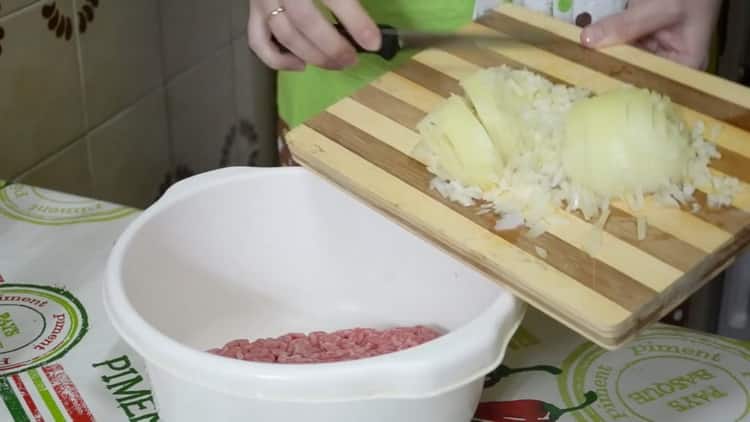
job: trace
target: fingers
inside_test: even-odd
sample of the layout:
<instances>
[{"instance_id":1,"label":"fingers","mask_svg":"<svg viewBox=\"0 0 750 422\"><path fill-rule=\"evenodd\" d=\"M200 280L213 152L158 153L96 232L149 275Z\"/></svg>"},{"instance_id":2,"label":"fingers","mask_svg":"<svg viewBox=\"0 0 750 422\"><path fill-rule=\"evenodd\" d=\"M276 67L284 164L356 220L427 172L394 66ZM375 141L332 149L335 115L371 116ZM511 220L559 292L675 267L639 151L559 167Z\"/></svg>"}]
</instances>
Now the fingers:
<instances>
[{"instance_id":1,"label":"fingers","mask_svg":"<svg viewBox=\"0 0 750 422\"><path fill-rule=\"evenodd\" d=\"M292 53L306 63L312 64L319 67L326 68L334 68L339 66L334 58L324 53L320 47L320 43L310 39L303 32L304 30L299 23L295 21L295 14L306 5L310 6L313 3L303 2L296 0L292 0L296 3L291 7L286 7L286 11L269 19L268 24L271 32L279 43L283 45ZM330 30L335 31L330 25L323 21L323 26L327 26Z\"/></svg>"},{"instance_id":2,"label":"fingers","mask_svg":"<svg viewBox=\"0 0 750 422\"><path fill-rule=\"evenodd\" d=\"M323 67L336 69L351 66L356 62L356 52L354 48L333 26L322 14L311 1L288 0L284 2L286 9L286 19L272 20L271 25L272 30L282 42L300 57L307 62ZM304 43L304 47L299 50L294 49L293 44L302 47ZM341 21L348 16L340 17ZM315 52L307 51L310 49Z\"/></svg>"},{"instance_id":3,"label":"fingers","mask_svg":"<svg viewBox=\"0 0 750 422\"><path fill-rule=\"evenodd\" d=\"M635 44L642 49L643 49L652 53L657 54L661 49L659 42L653 37L645 37L645 38L638 40Z\"/></svg>"},{"instance_id":4,"label":"fingers","mask_svg":"<svg viewBox=\"0 0 750 422\"><path fill-rule=\"evenodd\" d=\"M599 48L619 44L631 43L660 29L664 29L678 22L685 12L686 2L679 0L648 0L632 1L624 12L605 18L585 28L581 34L581 41L583 45L593 48Z\"/></svg>"},{"instance_id":5,"label":"fingers","mask_svg":"<svg viewBox=\"0 0 750 422\"><path fill-rule=\"evenodd\" d=\"M705 70L708 64L708 59L707 54L692 54L677 48L671 47L668 40L661 40L652 36L648 36L635 42L635 45L644 50L672 61L689 67L701 70Z\"/></svg>"},{"instance_id":6,"label":"fingers","mask_svg":"<svg viewBox=\"0 0 750 422\"><path fill-rule=\"evenodd\" d=\"M326 5L338 18L352 36L357 44L368 50L375 51L381 48L382 38L380 32L376 24L357 0L323 0Z\"/></svg>"},{"instance_id":7,"label":"fingers","mask_svg":"<svg viewBox=\"0 0 750 422\"><path fill-rule=\"evenodd\" d=\"M709 63L707 54L700 55L682 54L672 51L661 54L666 58L674 61L689 67L700 70L706 70Z\"/></svg>"},{"instance_id":8,"label":"fingers","mask_svg":"<svg viewBox=\"0 0 750 422\"><path fill-rule=\"evenodd\" d=\"M250 47L266 65L277 70L304 70L305 64L301 59L290 53L282 53L276 45L272 42L270 31L265 19L268 15L260 3L256 1L250 1L250 15L248 23L248 39Z\"/></svg>"},{"instance_id":9,"label":"fingers","mask_svg":"<svg viewBox=\"0 0 750 422\"><path fill-rule=\"evenodd\" d=\"M357 60L357 50L323 15L312 0L250 0L251 11L248 26L248 35L250 46L265 63L276 69L301 70L306 63L329 69L341 69L354 65ZM357 44L368 50L379 50L381 42L381 35L377 26L369 16L358 0L322 0L351 35ZM270 15L278 7L284 7L283 13ZM273 42L273 38L288 51L283 53L277 44Z\"/></svg>"}]
</instances>

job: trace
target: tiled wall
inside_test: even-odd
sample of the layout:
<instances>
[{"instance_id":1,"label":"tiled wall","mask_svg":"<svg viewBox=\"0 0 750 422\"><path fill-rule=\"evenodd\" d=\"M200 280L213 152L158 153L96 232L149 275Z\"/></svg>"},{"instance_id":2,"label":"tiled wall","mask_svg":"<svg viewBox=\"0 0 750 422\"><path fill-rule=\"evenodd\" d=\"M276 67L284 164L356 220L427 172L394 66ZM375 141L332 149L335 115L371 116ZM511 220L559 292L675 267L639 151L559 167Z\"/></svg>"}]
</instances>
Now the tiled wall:
<instances>
[{"instance_id":1,"label":"tiled wall","mask_svg":"<svg viewBox=\"0 0 750 422\"><path fill-rule=\"evenodd\" d=\"M248 50L245 32L249 0L0 0L0 178L27 183L140 207L148 205L168 183L180 177L228 165L272 165L276 164L275 133L274 75Z\"/></svg>"}]
</instances>

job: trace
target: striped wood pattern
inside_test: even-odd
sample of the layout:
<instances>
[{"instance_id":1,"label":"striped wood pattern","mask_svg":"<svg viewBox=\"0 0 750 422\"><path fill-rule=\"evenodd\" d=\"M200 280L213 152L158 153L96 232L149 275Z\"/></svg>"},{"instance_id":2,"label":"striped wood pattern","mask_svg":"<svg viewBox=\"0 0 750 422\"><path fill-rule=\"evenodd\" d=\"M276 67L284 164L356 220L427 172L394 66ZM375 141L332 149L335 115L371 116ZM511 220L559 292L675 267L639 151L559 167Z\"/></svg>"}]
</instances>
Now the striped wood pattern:
<instances>
[{"instance_id":1,"label":"striped wood pattern","mask_svg":"<svg viewBox=\"0 0 750 422\"><path fill-rule=\"evenodd\" d=\"M422 51L401 67L397 68L288 133L289 147L297 161L354 194L406 227L481 270L531 304L607 349L621 346L647 324L660 319L731 262L732 257L749 242L750 193L739 194L731 208L718 211L706 210L696 213L650 206L646 212L649 228L646 240L637 241L634 219L624 204L615 203L604 235L602 248L593 258L581 250L592 227L580 215L559 211L564 223L554 223L547 233L531 241L520 230L494 232L495 217L447 201L428 187L432 176L410 153L418 141L416 123L451 93L463 94L457 81L481 68L503 65L528 68L556 82L582 86L599 93L626 82L660 91L674 99L689 124L702 119L710 139L717 143L723 158L713 164L713 171L738 177L743 183L750 183L750 89L682 67L625 45L596 52L578 46L578 28L512 5L503 5L463 30L481 32L496 31L510 36L513 41L470 48ZM536 254L537 246L548 251L545 259ZM714 139L710 135L718 124L722 129ZM699 202L705 205L707 195L698 193Z\"/></svg>"}]
</instances>

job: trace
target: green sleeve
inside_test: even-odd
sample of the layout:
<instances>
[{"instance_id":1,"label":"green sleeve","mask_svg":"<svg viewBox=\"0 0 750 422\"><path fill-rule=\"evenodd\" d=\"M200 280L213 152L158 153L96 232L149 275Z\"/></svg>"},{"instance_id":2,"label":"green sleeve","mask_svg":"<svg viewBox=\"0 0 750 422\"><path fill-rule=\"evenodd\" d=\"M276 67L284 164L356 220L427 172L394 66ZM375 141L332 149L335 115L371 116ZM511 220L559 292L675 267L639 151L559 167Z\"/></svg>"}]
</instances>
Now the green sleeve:
<instances>
[{"instance_id":1,"label":"green sleeve","mask_svg":"<svg viewBox=\"0 0 750 422\"><path fill-rule=\"evenodd\" d=\"M303 72L278 72L277 96L278 110L280 116L288 126L295 127L388 71L406 60L411 53L401 53L390 62L373 55L360 54L357 65L344 71L330 71L310 66ZM362 0L363 5L377 23L412 29L435 30L454 30L470 22L473 16L474 0Z\"/></svg>"}]
</instances>

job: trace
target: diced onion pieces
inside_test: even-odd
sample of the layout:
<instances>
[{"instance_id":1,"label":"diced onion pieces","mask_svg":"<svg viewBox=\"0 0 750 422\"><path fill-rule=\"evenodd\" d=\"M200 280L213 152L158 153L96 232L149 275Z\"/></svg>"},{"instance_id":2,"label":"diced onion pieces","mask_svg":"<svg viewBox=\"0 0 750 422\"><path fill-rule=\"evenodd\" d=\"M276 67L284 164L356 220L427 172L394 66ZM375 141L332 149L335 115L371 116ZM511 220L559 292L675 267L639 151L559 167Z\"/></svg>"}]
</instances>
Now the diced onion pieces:
<instances>
[{"instance_id":1,"label":"diced onion pieces","mask_svg":"<svg viewBox=\"0 0 750 422\"><path fill-rule=\"evenodd\" d=\"M713 175L708 167L711 160L721 157L715 146L704 138L705 126L700 121L690 131L669 98L647 90L624 86L596 96L584 89L555 84L533 72L502 67L481 70L461 81L467 98L453 95L425 117L419 125L421 139L414 152L416 158L428 163L428 170L436 176L430 185L444 197L468 207L481 204L480 215L492 211L497 215L496 230L508 230L523 225L529 229L525 236L533 239L542 235L554 223L558 209L582 213L586 221L596 220L592 227L593 234L587 246L600 244L611 201L623 200L636 216L647 206L684 207L696 213L701 209L693 196L695 189L707 192L709 208L729 206L740 187L736 178ZM646 239L646 218L637 217L636 233L639 240ZM711 137L718 138L720 128L713 127ZM656 201L646 201L652 195Z\"/></svg>"},{"instance_id":2,"label":"diced onion pieces","mask_svg":"<svg viewBox=\"0 0 750 422\"><path fill-rule=\"evenodd\" d=\"M596 224L596 228L602 230L604 227L610 215L610 211L607 207L604 211L600 216Z\"/></svg>"},{"instance_id":3,"label":"diced onion pieces","mask_svg":"<svg viewBox=\"0 0 750 422\"><path fill-rule=\"evenodd\" d=\"M518 213L506 213L496 222L495 229L499 231L507 230L511 230L519 227L523 225L524 219L522 215Z\"/></svg>"},{"instance_id":4,"label":"diced onion pieces","mask_svg":"<svg viewBox=\"0 0 750 422\"><path fill-rule=\"evenodd\" d=\"M531 100L523 97L523 93L506 85L494 83L497 76L492 70L488 69L478 72L462 81L461 85L474 107L478 117L486 128L488 133L491 137L498 152L506 159L510 157L516 152L521 130L516 122L519 118L517 104Z\"/></svg>"},{"instance_id":5,"label":"diced onion pieces","mask_svg":"<svg viewBox=\"0 0 750 422\"><path fill-rule=\"evenodd\" d=\"M416 153L419 159L430 164L436 173L447 179L458 181L465 185L487 189L494 186L497 178L496 174L503 170L503 160L486 131L462 97L452 95L419 123L417 128L421 136L422 142Z\"/></svg>"}]
</instances>

